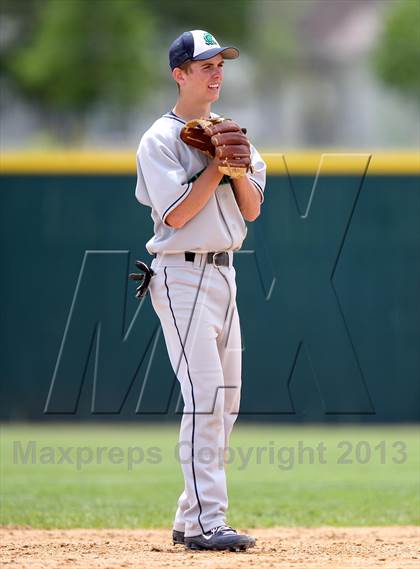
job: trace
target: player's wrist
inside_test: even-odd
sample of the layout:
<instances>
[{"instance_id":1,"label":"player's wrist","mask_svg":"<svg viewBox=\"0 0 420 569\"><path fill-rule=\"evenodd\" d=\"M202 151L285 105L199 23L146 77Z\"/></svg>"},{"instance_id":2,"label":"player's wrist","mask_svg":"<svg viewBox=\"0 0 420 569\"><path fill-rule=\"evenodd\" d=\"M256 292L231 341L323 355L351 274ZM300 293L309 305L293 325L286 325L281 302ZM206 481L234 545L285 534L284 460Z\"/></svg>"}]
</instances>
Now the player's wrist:
<instances>
[{"instance_id":1,"label":"player's wrist","mask_svg":"<svg viewBox=\"0 0 420 569\"><path fill-rule=\"evenodd\" d=\"M221 164L220 160L216 158L214 158L209 164L207 168L209 172L211 172L214 176L214 177L219 179L220 180L221 180L223 176L223 172L220 172L219 167Z\"/></svg>"}]
</instances>

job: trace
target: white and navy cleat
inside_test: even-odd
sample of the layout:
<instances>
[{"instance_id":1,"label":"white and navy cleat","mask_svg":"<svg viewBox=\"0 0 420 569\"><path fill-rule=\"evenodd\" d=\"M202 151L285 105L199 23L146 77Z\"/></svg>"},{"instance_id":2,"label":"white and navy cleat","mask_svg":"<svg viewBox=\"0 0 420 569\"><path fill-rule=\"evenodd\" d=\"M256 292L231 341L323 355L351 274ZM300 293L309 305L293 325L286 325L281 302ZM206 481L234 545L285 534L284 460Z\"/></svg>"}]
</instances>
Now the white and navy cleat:
<instances>
[{"instance_id":1,"label":"white and navy cleat","mask_svg":"<svg viewBox=\"0 0 420 569\"><path fill-rule=\"evenodd\" d=\"M243 534L239 534L232 528L226 525L222 525L216 527L205 533L195 536L184 537L185 547L192 550L219 550L242 551L255 546L256 541L254 537Z\"/></svg>"}]
</instances>

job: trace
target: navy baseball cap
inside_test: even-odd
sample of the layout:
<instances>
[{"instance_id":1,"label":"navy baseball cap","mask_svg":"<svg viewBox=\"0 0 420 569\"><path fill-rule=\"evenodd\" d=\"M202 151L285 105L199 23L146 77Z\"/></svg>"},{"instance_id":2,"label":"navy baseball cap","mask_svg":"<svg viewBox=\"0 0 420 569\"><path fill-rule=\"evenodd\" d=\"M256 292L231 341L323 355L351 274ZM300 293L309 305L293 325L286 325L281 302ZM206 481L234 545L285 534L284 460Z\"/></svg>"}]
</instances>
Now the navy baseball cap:
<instances>
[{"instance_id":1,"label":"navy baseball cap","mask_svg":"<svg viewBox=\"0 0 420 569\"><path fill-rule=\"evenodd\" d=\"M181 34L171 45L169 51L169 63L172 70L189 60L192 61L199 61L209 59L221 53L224 59L234 59L239 57L239 50L231 46L222 48L212 34L202 30L193 30Z\"/></svg>"}]
</instances>

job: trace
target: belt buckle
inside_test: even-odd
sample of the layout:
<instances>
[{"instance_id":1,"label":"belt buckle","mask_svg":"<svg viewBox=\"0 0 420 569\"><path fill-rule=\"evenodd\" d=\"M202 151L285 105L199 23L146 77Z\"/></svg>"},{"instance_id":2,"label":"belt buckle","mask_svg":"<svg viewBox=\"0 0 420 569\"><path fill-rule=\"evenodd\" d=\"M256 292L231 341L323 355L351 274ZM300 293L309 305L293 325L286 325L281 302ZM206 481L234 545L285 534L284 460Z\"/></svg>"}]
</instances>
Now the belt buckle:
<instances>
[{"instance_id":1,"label":"belt buckle","mask_svg":"<svg viewBox=\"0 0 420 569\"><path fill-rule=\"evenodd\" d=\"M219 251L221 252L217 252L213 253L213 258L212 262L213 266L222 266L222 264L221 263L217 263L217 260L218 256L223 256L227 255L227 252L225 251Z\"/></svg>"}]
</instances>

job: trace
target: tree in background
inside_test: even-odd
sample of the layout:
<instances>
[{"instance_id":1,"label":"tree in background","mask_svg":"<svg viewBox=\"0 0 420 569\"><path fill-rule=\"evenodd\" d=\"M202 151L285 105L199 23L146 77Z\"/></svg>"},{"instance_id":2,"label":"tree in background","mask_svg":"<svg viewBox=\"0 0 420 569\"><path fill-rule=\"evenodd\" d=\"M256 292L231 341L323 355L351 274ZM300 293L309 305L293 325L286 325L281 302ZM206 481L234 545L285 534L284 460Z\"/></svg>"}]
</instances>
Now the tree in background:
<instances>
[{"instance_id":1,"label":"tree in background","mask_svg":"<svg viewBox=\"0 0 420 569\"><path fill-rule=\"evenodd\" d=\"M144 3L131 0L45 0L41 3L27 0L26 7L32 7L32 14L37 20L36 26L29 24L25 16L12 5L9 14L22 16L23 28L28 35L8 50L7 57L3 56L3 65L18 89L50 115L65 121L66 113L77 113L81 119L99 101L113 107L116 112L123 111L142 100L150 91L153 81L154 46L152 38L154 23L153 17Z\"/></svg>"},{"instance_id":2,"label":"tree in background","mask_svg":"<svg viewBox=\"0 0 420 569\"><path fill-rule=\"evenodd\" d=\"M60 109L86 110L99 99L125 105L137 102L146 91L150 83L151 67L150 63L152 52L150 48L151 24L150 15L141 4L130 2L130 10L127 10L127 2L119 0L48 0L41 11L39 23L32 42L19 51L13 59L11 66L22 88L41 102Z\"/></svg>"},{"instance_id":3,"label":"tree in background","mask_svg":"<svg viewBox=\"0 0 420 569\"><path fill-rule=\"evenodd\" d=\"M401 0L394 5L389 14L386 22L384 31L375 55L375 64L377 72L383 81L391 86L396 87L406 95L420 99L420 0Z\"/></svg>"}]
</instances>

